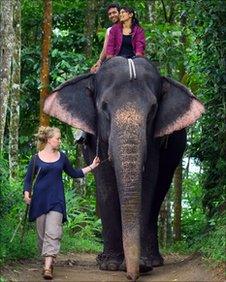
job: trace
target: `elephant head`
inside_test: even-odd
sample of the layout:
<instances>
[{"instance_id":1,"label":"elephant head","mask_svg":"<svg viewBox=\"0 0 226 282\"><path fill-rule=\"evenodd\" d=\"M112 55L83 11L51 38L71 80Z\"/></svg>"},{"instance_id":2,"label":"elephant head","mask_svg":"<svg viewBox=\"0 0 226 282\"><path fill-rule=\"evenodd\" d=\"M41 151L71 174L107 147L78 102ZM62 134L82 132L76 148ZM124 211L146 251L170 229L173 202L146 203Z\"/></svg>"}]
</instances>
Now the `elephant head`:
<instances>
[{"instance_id":1,"label":"elephant head","mask_svg":"<svg viewBox=\"0 0 226 282\"><path fill-rule=\"evenodd\" d=\"M111 158L115 171L121 208L123 242L128 278L135 280L139 274L140 240L140 223L141 205L142 173L147 153L147 146L150 139L166 135L186 127L195 122L204 111L204 107L185 86L169 78L161 77L158 72L149 61L143 58L136 58L132 61L121 57L116 57L105 62L97 74L88 74L79 76L66 82L57 88L45 101L44 111L50 115L56 117L62 121L91 134L98 135L100 139L108 143L108 152Z\"/></svg>"}]
</instances>

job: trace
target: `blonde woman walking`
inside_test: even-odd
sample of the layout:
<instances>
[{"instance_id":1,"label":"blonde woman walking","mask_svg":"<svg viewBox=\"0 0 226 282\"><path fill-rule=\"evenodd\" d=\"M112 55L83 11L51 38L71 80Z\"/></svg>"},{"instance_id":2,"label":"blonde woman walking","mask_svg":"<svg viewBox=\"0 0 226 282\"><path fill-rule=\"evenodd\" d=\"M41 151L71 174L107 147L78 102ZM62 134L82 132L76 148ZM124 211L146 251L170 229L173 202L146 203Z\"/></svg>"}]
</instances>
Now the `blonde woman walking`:
<instances>
[{"instance_id":1,"label":"blonde woman walking","mask_svg":"<svg viewBox=\"0 0 226 282\"><path fill-rule=\"evenodd\" d=\"M71 165L66 155L62 152L59 149L61 142L61 134L59 129L55 127L40 127L37 134L37 141L38 153L30 160L24 182L24 199L25 203L30 205L29 214L29 221L36 221L36 225L40 251L45 260L43 272L43 277L46 279L53 279L53 260L59 252L60 248L60 241L62 234L62 224L67 220L66 215L66 207L63 182L62 179L62 171L66 172L70 177L77 178L84 177L85 174L93 170L99 165L100 161L98 157L95 157L91 165L81 169L74 169ZM32 174L37 175L36 183L35 181L32 197L31 195Z\"/></svg>"}]
</instances>

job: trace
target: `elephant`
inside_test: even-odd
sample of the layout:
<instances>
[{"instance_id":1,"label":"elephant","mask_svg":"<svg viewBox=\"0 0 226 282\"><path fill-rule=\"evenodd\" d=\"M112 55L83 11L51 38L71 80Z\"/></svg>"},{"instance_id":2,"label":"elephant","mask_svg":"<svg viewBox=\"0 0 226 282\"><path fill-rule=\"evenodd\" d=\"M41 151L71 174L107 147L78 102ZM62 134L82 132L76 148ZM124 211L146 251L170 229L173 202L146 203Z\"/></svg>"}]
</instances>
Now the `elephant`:
<instances>
[{"instance_id":1,"label":"elephant","mask_svg":"<svg viewBox=\"0 0 226 282\"><path fill-rule=\"evenodd\" d=\"M103 245L103 253L98 255L97 260L101 270L126 270L128 279L136 281L140 273L152 270L152 266L159 266L163 264L163 258L159 252L157 223L160 207L169 188L175 170L181 159L186 146L186 128L197 120L204 111L204 106L191 92L188 88L173 79L161 76L153 64L146 58L137 57L130 59L116 56L104 62L96 74L89 73L78 76L67 81L55 89L46 99L44 105L44 112L74 127L81 129L87 133L87 139L83 149L85 159L89 163L97 153L103 162L94 172L96 184L98 205L102 224Z\"/></svg>"}]
</instances>

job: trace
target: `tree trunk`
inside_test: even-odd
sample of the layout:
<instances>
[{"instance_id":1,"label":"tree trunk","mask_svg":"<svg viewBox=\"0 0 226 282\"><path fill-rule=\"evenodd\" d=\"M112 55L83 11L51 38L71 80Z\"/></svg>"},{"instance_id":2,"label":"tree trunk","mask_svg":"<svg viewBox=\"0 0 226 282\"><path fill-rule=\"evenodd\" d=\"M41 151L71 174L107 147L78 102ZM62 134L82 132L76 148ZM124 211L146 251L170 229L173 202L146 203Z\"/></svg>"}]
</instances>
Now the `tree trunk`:
<instances>
[{"instance_id":1,"label":"tree trunk","mask_svg":"<svg viewBox=\"0 0 226 282\"><path fill-rule=\"evenodd\" d=\"M187 52L185 52L187 40L186 38L186 34L184 33L184 29L186 25L186 17L187 17L186 13L182 13L180 19L180 21L182 29L182 34L180 38L180 41L183 46L182 47L184 50L184 54ZM179 77L180 81L182 81L186 72L184 64L184 62L182 62L182 63L179 70Z\"/></svg>"},{"instance_id":2,"label":"tree trunk","mask_svg":"<svg viewBox=\"0 0 226 282\"><path fill-rule=\"evenodd\" d=\"M188 178L189 174L190 164L191 158L192 157L188 156L187 167L186 165L185 172L185 178Z\"/></svg>"},{"instance_id":3,"label":"tree trunk","mask_svg":"<svg viewBox=\"0 0 226 282\"><path fill-rule=\"evenodd\" d=\"M161 0L161 2L162 6L165 19L165 22L172 23L173 23L174 19L175 3L175 1L170 1L168 0L164 2L164 0Z\"/></svg>"},{"instance_id":4,"label":"tree trunk","mask_svg":"<svg viewBox=\"0 0 226 282\"><path fill-rule=\"evenodd\" d=\"M155 7L155 0L147 0L146 5L147 3L148 13L148 19L151 23L155 21L155 13L154 15Z\"/></svg>"},{"instance_id":5,"label":"tree trunk","mask_svg":"<svg viewBox=\"0 0 226 282\"><path fill-rule=\"evenodd\" d=\"M49 54L51 46L51 42L52 22L52 1L50 0L44 0L44 8L43 29L42 49L41 62L41 69L40 80L41 84L40 95L40 125L47 126L48 126L49 122L49 116L44 113L43 110L44 101L48 94L49 80Z\"/></svg>"},{"instance_id":6,"label":"tree trunk","mask_svg":"<svg viewBox=\"0 0 226 282\"><path fill-rule=\"evenodd\" d=\"M167 198L166 196L162 204L160 209L159 220L159 242L162 247L166 247L167 239L167 223L168 217L167 202Z\"/></svg>"},{"instance_id":7,"label":"tree trunk","mask_svg":"<svg viewBox=\"0 0 226 282\"><path fill-rule=\"evenodd\" d=\"M2 0L1 7L1 51L0 55L1 59L0 85L0 152L3 148L4 139L4 135L6 120L8 101L10 89L11 66L13 47L13 15L12 0Z\"/></svg>"},{"instance_id":8,"label":"tree trunk","mask_svg":"<svg viewBox=\"0 0 226 282\"><path fill-rule=\"evenodd\" d=\"M174 174L174 187L175 191L174 208L174 220L173 224L174 236L175 241L177 241L181 240L181 215L182 209L181 205L182 195L182 180L183 182L182 175L182 161L177 168ZM182 34L180 40L183 45L184 50L186 47L186 36L183 29L186 25L186 14L182 13L180 20L182 28ZM184 63L182 63L180 67L179 79L182 81L186 72L185 69Z\"/></svg>"},{"instance_id":9,"label":"tree trunk","mask_svg":"<svg viewBox=\"0 0 226 282\"><path fill-rule=\"evenodd\" d=\"M171 208L171 189L169 189L169 190L166 197L167 205L167 214L166 231L166 244L168 247L171 243L172 239L172 225Z\"/></svg>"},{"instance_id":10,"label":"tree trunk","mask_svg":"<svg viewBox=\"0 0 226 282\"><path fill-rule=\"evenodd\" d=\"M181 213L182 209L181 205L182 193L182 161L177 168L174 174L174 180L173 178L175 192L174 199L174 219L173 224L174 236L174 240L177 241L181 240Z\"/></svg>"},{"instance_id":11,"label":"tree trunk","mask_svg":"<svg viewBox=\"0 0 226 282\"><path fill-rule=\"evenodd\" d=\"M95 33L96 35L97 27L95 23L97 13L102 1L102 0L95 1L91 0L87 0L86 13L86 15L90 15L86 18L84 29L84 35L86 39L87 42L84 49L85 54L87 58L91 58L92 54L92 49L94 38Z\"/></svg>"},{"instance_id":12,"label":"tree trunk","mask_svg":"<svg viewBox=\"0 0 226 282\"><path fill-rule=\"evenodd\" d=\"M21 7L20 0L14 0L13 6L13 10L14 42L13 60L12 75L12 92L10 98L10 115L9 138L9 160L10 178L15 178L17 173L18 161L18 140L19 118L19 109L20 87L20 82L21 60Z\"/></svg>"}]
</instances>

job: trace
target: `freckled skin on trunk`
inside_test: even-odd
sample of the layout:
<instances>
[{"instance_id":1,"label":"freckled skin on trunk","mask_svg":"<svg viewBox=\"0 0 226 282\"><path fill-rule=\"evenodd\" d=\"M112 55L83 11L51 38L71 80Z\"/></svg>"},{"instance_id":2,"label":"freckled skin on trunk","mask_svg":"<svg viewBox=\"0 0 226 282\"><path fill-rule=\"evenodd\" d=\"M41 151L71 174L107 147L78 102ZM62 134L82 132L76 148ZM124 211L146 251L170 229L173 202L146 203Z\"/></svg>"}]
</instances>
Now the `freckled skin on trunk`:
<instances>
[{"instance_id":1,"label":"freckled skin on trunk","mask_svg":"<svg viewBox=\"0 0 226 282\"><path fill-rule=\"evenodd\" d=\"M138 112L136 108L130 105L123 109L117 110L112 123L112 136L114 136L114 142L111 142L111 136L110 139L110 151L114 157L113 161L116 174L117 183L121 209L122 231L123 243L128 279L135 281L139 276L140 244L140 228L141 206L142 169L145 144L144 146L145 132L142 114Z\"/></svg>"}]
</instances>

